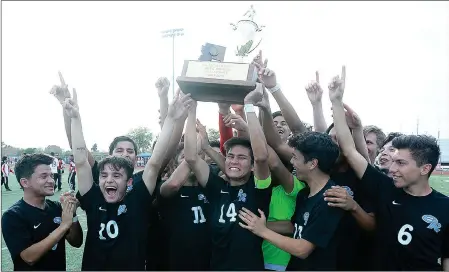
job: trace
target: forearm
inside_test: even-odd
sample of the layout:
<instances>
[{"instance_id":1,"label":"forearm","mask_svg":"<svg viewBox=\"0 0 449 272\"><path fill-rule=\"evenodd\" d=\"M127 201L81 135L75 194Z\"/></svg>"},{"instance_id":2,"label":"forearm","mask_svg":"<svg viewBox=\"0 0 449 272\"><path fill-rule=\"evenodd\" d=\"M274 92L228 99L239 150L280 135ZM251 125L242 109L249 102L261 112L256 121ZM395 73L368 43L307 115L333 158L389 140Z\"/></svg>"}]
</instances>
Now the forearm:
<instances>
[{"instance_id":1,"label":"forearm","mask_svg":"<svg viewBox=\"0 0 449 272\"><path fill-rule=\"evenodd\" d=\"M343 105L342 101L333 101L332 104L334 124L339 145L345 155L355 150L355 145L353 140L352 135L347 124Z\"/></svg>"},{"instance_id":2,"label":"forearm","mask_svg":"<svg viewBox=\"0 0 449 272\"><path fill-rule=\"evenodd\" d=\"M63 115L64 123L66 134L69 144L70 148L72 148L72 142L71 125L71 117L66 114L64 108L63 110Z\"/></svg>"},{"instance_id":3,"label":"forearm","mask_svg":"<svg viewBox=\"0 0 449 272\"><path fill-rule=\"evenodd\" d=\"M279 248L291 254L292 255L302 259L305 259L308 255L308 253L301 246L301 240L296 239L288 237L285 236L277 233L267 228L263 233L262 231L261 237L274 245Z\"/></svg>"},{"instance_id":4,"label":"forearm","mask_svg":"<svg viewBox=\"0 0 449 272\"><path fill-rule=\"evenodd\" d=\"M321 101L313 104L312 105L313 111L314 127L316 132L325 132L327 129L327 125L325 120L322 106L322 102Z\"/></svg>"},{"instance_id":5,"label":"forearm","mask_svg":"<svg viewBox=\"0 0 449 272\"><path fill-rule=\"evenodd\" d=\"M51 250L53 246L59 242L64 236L67 232L68 228L60 226L52 232L46 238L39 242L32 245L20 253L20 257L29 265L33 265L44 255Z\"/></svg>"},{"instance_id":6,"label":"forearm","mask_svg":"<svg viewBox=\"0 0 449 272\"><path fill-rule=\"evenodd\" d=\"M285 235L289 235L293 234L294 229L292 223L289 221L285 221L275 221L267 222L267 228L279 234Z\"/></svg>"},{"instance_id":7,"label":"forearm","mask_svg":"<svg viewBox=\"0 0 449 272\"><path fill-rule=\"evenodd\" d=\"M270 108L265 108L267 109L263 109L263 125L262 125L264 133L266 137L267 144L271 146L275 151L277 147L278 147L282 145L283 143L278 133L275 128L271 110Z\"/></svg>"},{"instance_id":8,"label":"forearm","mask_svg":"<svg viewBox=\"0 0 449 272\"><path fill-rule=\"evenodd\" d=\"M367 147L366 144L365 138L363 132L363 127L359 127L361 128L354 128L352 134L356 149L368 162L369 163L371 163L370 160Z\"/></svg>"},{"instance_id":9,"label":"forearm","mask_svg":"<svg viewBox=\"0 0 449 272\"><path fill-rule=\"evenodd\" d=\"M449 271L449 258L444 258L442 261L443 272L444 271Z\"/></svg>"},{"instance_id":10,"label":"forearm","mask_svg":"<svg viewBox=\"0 0 449 272\"><path fill-rule=\"evenodd\" d=\"M282 90L278 90L272 94L280 108L283 116L293 134L306 132L307 130L294 109L292 105L287 99L283 93Z\"/></svg>"},{"instance_id":11,"label":"forearm","mask_svg":"<svg viewBox=\"0 0 449 272\"><path fill-rule=\"evenodd\" d=\"M162 128L168 112L169 103L168 100L168 96L167 94L159 97L160 103L160 112L161 124L161 128Z\"/></svg>"},{"instance_id":12,"label":"forearm","mask_svg":"<svg viewBox=\"0 0 449 272\"><path fill-rule=\"evenodd\" d=\"M71 126L72 144L72 148L74 159L75 164L77 165L81 165L88 161L88 154L83 133L81 120L78 116L78 118L71 118Z\"/></svg>"},{"instance_id":13,"label":"forearm","mask_svg":"<svg viewBox=\"0 0 449 272\"><path fill-rule=\"evenodd\" d=\"M188 162L196 161L198 156L197 143L196 122L196 109L192 110L190 110L189 114L188 114L186 127L185 132L184 146L185 160Z\"/></svg>"},{"instance_id":14,"label":"forearm","mask_svg":"<svg viewBox=\"0 0 449 272\"><path fill-rule=\"evenodd\" d=\"M225 172L225 162L226 158L220 153L216 151L212 148L209 145L204 151L217 165L224 174Z\"/></svg>"},{"instance_id":15,"label":"forearm","mask_svg":"<svg viewBox=\"0 0 449 272\"><path fill-rule=\"evenodd\" d=\"M167 197L168 197L176 193L187 181L191 172L191 170L189 166L186 161L183 161L175 170L167 181L162 184L161 187L160 192L162 196Z\"/></svg>"},{"instance_id":16,"label":"forearm","mask_svg":"<svg viewBox=\"0 0 449 272\"><path fill-rule=\"evenodd\" d=\"M83 242L83 234L81 226L79 222L78 221L73 223L72 224L66 236L66 240L68 241L70 245L77 248L81 247L81 246Z\"/></svg>"},{"instance_id":17,"label":"forearm","mask_svg":"<svg viewBox=\"0 0 449 272\"><path fill-rule=\"evenodd\" d=\"M266 139L257 117L255 112L247 112L248 128L249 131L251 144L255 161L268 161L268 151Z\"/></svg>"},{"instance_id":18,"label":"forearm","mask_svg":"<svg viewBox=\"0 0 449 272\"><path fill-rule=\"evenodd\" d=\"M352 216L356 219L357 224L363 229L370 232L375 230L376 226L374 214L370 213L370 214L367 213L360 207L357 203L355 209L351 212Z\"/></svg>"},{"instance_id":19,"label":"forearm","mask_svg":"<svg viewBox=\"0 0 449 272\"><path fill-rule=\"evenodd\" d=\"M174 129L169 143L166 157L165 157L160 169L163 171L170 161L176 154L176 152L179 146L186 119L186 117L184 117L177 121L176 121Z\"/></svg>"}]
</instances>

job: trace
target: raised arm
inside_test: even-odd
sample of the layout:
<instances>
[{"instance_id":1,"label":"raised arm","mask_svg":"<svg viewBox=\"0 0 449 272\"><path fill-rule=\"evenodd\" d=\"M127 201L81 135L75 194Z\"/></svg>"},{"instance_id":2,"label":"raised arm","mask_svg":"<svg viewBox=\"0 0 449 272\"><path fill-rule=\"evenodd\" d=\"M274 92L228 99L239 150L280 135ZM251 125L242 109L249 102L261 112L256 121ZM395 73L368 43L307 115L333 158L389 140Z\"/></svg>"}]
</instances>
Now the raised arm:
<instances>
[{"instance_id":1,"label":"raised arm","mask_svg":"<svg viewBox=\"0 0 449 272\"><path fill-rule=\"evenodd\" d=\"M265 86L270 92L276 101L280 108L283 116L285 119L290 129L294 134L298 133L302 133L307 131L307 129L302 122L291 104L285 96L282 91L279 85L277 84L276 75L271 69L265 68L258 63L254 63L258 70L259 75L259 79Z\"/></svg>"},{"instance_id":2,"label":"raised arm","mask_svg":"<svg viewBox=\"0 0 449 272\"><path fill-rule=\"evenodd\" d=\"M202 151L206 153L217 165L222 172L225 173L225 162L226 158L220 153L215 150L211 147L209 142L207 133L206 128L205 126L201 124L201 122L197 119L196 127L199 135L201 139L201 147Z\"/></svg>"},{"instance_id":3,"label":"raised arm","mask_svg":"<svg viewBox=\"0 0 449 272\"><path fill-rule=\"evenodd\" d=\"M263 131L256 114L254 104L255 104L263 99L263 93L264 89L263 84L257 83L256 89L247 95L244 100L246 117L250 136L250 140L254 158L254 174L257 179L262 180L267 179L270 175L270 171L268 163L268 149L266 140Z\"/></svg>"},{"instance_id":4,"label":"raised arm","mask_svg":"<svg viewBox=\"0 0 449 272\"><path fill-rule=\"evenodd\" d=\"M78 184L79 192L81 196L87 193L91 188L93 184L93 179L91 167L88 160L88 150L85 142L79 110L76 90L73 90L74 100L67 98L63 105L66 114L71 117L72 148L74 159L75 166L77 170Z\"/></svg>"},{"instance_id":5,"label":"raised arm","mask_svg":"<svg viewBox=\"0 0 449 272\"><path fill-rule=\"evenodd\" d=\"M192 102L189 95L180 96L178 91L178 93L169 107L167 115L157 142L155 146L151 157L146 164L143 175L143 180L150 194L153 194L156 184L157 178L164 162L168 155L170 142L174 142L178 143L180 141L181 135L175 135L174 131L179 128L176 127L184 124L178 120L181 120L186 113L187 109ZM177 139L173 139L173 137L178 137Z\"/></svg>"},{"instance_id":6,"label":"raised arm","mask_svg":"<svg viewBox=\"0 0 449 272\"><path fill-rule=\"evenodd\" d=\"M268 145L270 145L282 160L286 161L290 161L292 156L293 151L291 147L289 147L287 143L282 141L279 134L276 130L273 120L268 95L266 91L264 91L264 96L260 103L255 104L262 110L263 115L262 120L262 124L264 132L265 133Z\"/></svg>"},{"instance_id":7,"label":"raised arm","mask_svg":"<svg viewBox=\"0 0 449 272\"><path fill-rule=\"evenodd\" d=\"M169 105L168 100L168 92L170 85L170 84L169 80L165 77L160 77L155 84L156 87L158 91L158 93L160 104L160 110L159 108L160 116L160 123L161 129L167 115Z\"/></svg>"},{"instance_id":8,"label":"raised arm","mask_svg":"<svg viewBox=\"0 0 449 272\"><path fill-rule=\"evenodd\" d=\"M346 111L345 110L346 121L348 125L349 128L352 129L352 135L355 145L357 151L370 163L370 160L367 147L366 142L363 131L363 126L359 116L347 105L343 103L343 105Z\"/></svg>"},{"instance_id":9,"label":"raised arm","mask_svg":"<svg viewBox=\"0 0 449 272\"><path fill-rule=\"evenodd\" d=\"M188 164L194 173L198 181L202 187L206 187L209 178L210 170L209 166L205 161L198 156L197 144L196 121L197 121L196 114L196 107L197 103L193 103L193 107L190 107L187 119L187 123L185 131L185 150L184 148L185 156L185 160Z\"/></svg>"},{"instance_id":10,"label":"raised arm","mask_svg":"<svg viewBox=\"0 0 449 272\"><path fill-rule=\"evenodd\" d=\"M170 176L168 180L163 183L160 188L160 194L164 197L170 197L178 192L181 187L186 183L191 172L191 170L187 162L183 161L175 170Z\"/></svg>"},{"instance_id":11,"label":"raised arm","mask_svg":"<svg viewBox=\"0 0 449 272\"><path fill-rule=\"evenodd\" d=\"M60 71L59 74L61 84L60 86L54 85L50 92L50 93L54 95L61 105L63 105L65 100L72 98L68 89L68 85L65 82L61 73ZM71 122L71 118L66 112L63 107L63 117L66 134L69 144L70 148L72 148L72 143ZM89 150L87 150L88 154L88 161L91 167L95 164L95 160ZM77 101L76 93L74 88L73 101Z\"/></svg>"},{"instance_id":12,"label":"raised arm","mask_svg":"<svg viewBox=\"0 0 449 272\"><path fill-rule=\"evenodd\" d=\"M319 74L317 70L316 72L316 81L309 84L306 88L306 90L309 100L311 103L313 110L313 114L315 131L318 132L325 132L327 128L327 125L324 117L322 105L322 97L323 91L320 85L319 76Z\"/></svg>"},{"instance_id":13,"label":"raised arm","mask_svg":"<svg viewBox=\"0 0 449 272\"><path fill-rule=\"evenodd\" d=\"M333 78L333 79L329 85L329 97L332 103L333 117L338 141L341 149L343 153L351 167L355 172L358 178L361 179L363 176L368 165L367 160L356 150L354 142L350 131L346 121L345 115L345 111L344 106L342 101L345 85L345 77L346 73L344 65L342 71L341 78L338 76Z\"/></svg>"}]
</instances>

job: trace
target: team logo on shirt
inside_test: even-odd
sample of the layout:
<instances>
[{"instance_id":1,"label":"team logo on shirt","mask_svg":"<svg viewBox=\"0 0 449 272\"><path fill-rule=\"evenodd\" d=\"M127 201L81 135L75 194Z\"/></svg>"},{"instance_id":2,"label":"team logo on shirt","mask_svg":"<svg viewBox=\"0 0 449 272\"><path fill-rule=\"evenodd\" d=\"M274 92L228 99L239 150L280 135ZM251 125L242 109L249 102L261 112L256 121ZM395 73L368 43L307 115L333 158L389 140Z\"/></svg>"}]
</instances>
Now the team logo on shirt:
<instances>
[{"instance_id":1,"label":"team logo on shirt","mask_svg":"<svg viewBox=\"0 0 449 272\"><path fill-rule=\"evenodd\" d=\"M127 186L126 194L127 193L128 193L133 189L133 185L131 185Z\"/></svg>"},{"instance_id":2,"label":"team logo on shirt","mask_svg":"<svg viewBox=\"0 0 449 272\"><path fill-rule=\"evenodd\" d=\"M309 218L309 212L305 212L303 216L304 221L304 225L305 227L307 223Z\"/></svg>"},{"instance_id":3,"label":"team logo on shirt","mask_svg":"<svg viewBox=\"0 0 449 272\"><path fill-rule=\"evenodd\" d=\"M61 220L62 222L61 217L55 217L53 220L55 224L61 224Z\"/></svg>"},{"instance_id":4,"label":"team logo on shirt","mask_svg":"<svg viewBox=\"0 0 449 272\"><path fill-rule=\"evenodd\" d=\"M354 196L354 192L352 191L350 187L346 186L342 186L342 188L344 188L348 193L352 198Z\"/></svg>"},{"instance_id":5,"label":"team logo on shirt","mask_svg":"<svg viewBox=\"0 0 449 272\"><path fill-rule=\"evenodd\" d=\"M118 209L118 216L122 214L126 213L127 209L126 205L120 205Z\"/></svg>"},{"instance_id":6,"label":"team logo on shirt","mask_svg":"<svg viewBox=\"0 0 449 272\"><path fill-rule=\"evenodd\" d=\"M245 194L241 188L238 193L238 201L242 202L246 202L246 195L247 197L246 192Z\"/></svg>"},{"instance_id":7,"label":"team logo on shirt","mask_svg":"<svg viewBox=\"0 0 449 272\"><path fill-rule=\"evenodd\" d=\"M58 243L56 243L52 248L53 251L57 249Z\"/></svg>"},{"instance_id":8,"label":"team logo on shirt","mask_svg":"<svg viewBox=\"0 0 449 272\"><path fill-rule=\"evenodd\" d=\"M422 218L423 221L429 224L430 225L426 227L429 229L430 229L434 230L437 234L439 232L441 228L441 224L439 223L437 218L431 215L423 215Z\"/></svg>"},{"instance_id":9,"label":"team logo on shirt","mask_svg":"<svg viewBox=\"0 0 449 272\"><path fill-rule=\"evenodd\" d=\"M199 194L198 196L198 200L201 200L199 201L203 200L205 202L203 203L208 203L208 201L206 197L205 198L204 194Z\"/></svg>"}]
</instances>

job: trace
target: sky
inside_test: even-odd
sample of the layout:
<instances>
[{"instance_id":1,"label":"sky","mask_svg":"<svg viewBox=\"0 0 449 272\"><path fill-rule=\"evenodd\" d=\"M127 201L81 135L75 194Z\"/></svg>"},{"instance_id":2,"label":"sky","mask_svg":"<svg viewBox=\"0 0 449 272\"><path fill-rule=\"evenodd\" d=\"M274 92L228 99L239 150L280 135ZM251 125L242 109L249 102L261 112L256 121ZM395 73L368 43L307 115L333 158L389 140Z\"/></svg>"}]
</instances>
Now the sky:
<instances>
[{"instance_id":1,"label":"sky","mask_svg":"<svg viewBox=\"0 0 449 272\"><path fill-rule=\"evenodd\" d=\"M184 28L184 36L175 39L175 77L180 75L184 60L196 60L200 54L202 45L207 42L227 47L226 60L232 60L236 37L229 24L236 23L253 3L256 13L255 22L266 26L260 34L263 39L260 48L267 59L269 68L276 72L279 84L303 121L313 124L312 109L304 88L315 76L315 71L319 71L323 90L323 103L325 118L329 125L332 120L327 85L331 78L340 73L342 64L346 65L347 79L344 101L359 114L364 125L377 125L386 132L397 131L416 133L419 118L419 132L437 136L439 129L441 138L449 138L449 2L280 2L154 2L63 2L11 2L2 2L2 83L1 87L2 139L6 144L22 148L58 145L65 149L69 148L65 134L61 106L49 92L52 86L59 83L58 71L61 71L69 88L76 88L87 146L97 143L100 150L105 150L115 136L126 134L133 127L148 126L156 136L160 131L158 120L159 99L154 84L158 77L172 78L172 41L161 37L161 31L173 28ZM200 102L197 117L209 128L218 128L218 108L216 104ZM273 111L279 109L272 98Z\"/></svg>"}]
</instances>

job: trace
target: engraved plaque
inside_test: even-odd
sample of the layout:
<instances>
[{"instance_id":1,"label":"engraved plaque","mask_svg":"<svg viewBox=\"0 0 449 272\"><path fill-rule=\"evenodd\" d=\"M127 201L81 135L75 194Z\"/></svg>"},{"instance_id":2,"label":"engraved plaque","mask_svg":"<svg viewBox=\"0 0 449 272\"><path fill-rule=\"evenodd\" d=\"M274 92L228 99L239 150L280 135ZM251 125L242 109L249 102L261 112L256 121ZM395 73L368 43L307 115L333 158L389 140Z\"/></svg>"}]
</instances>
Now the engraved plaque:
<instances>
[{"instance_id":1,"label":"engraved plaque","mask_svg":"<svg viewBox=\"0 0 449 272\"><path fill-rule=\"evenodd\" d=\"M245 63L215 62L191 60L185 60L182 75L177 78L177 82L181 89L185 93L191 93L192 98L199 101L210 102L216 102L242 104L245 97L248 93L255 89L256 85L257 75L256 70L254 65Z\"/></svg>"}]
</instances>

